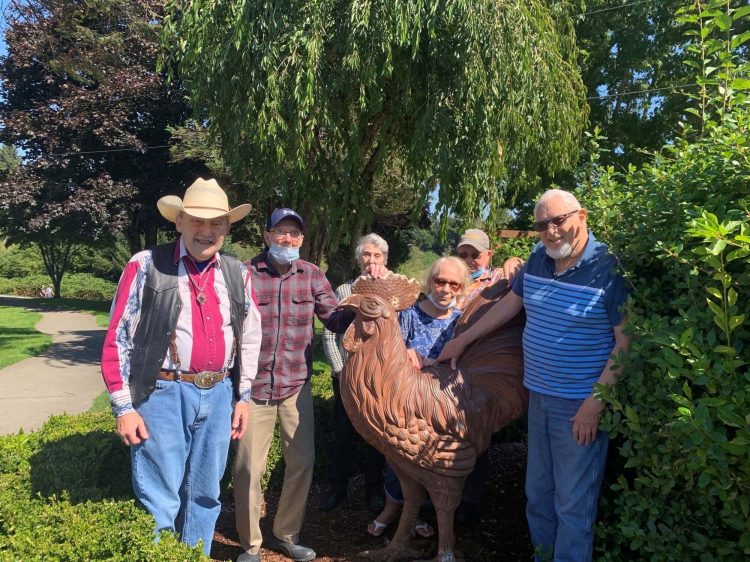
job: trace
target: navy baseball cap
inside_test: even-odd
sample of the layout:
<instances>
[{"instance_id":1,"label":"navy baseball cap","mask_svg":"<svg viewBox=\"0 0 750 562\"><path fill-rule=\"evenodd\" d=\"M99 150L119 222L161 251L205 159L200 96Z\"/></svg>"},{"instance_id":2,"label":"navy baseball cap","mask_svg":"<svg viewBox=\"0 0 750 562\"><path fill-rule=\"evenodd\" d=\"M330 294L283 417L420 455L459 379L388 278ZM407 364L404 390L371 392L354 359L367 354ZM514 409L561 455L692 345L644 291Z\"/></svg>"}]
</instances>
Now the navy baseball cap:
<instances>
[{"instance_id":1,"label":"navy baseball cap","mask_svg":"<svg viewBox=\"0 0 750 562\"><path fill-rule=\"evenodd\" d=\"M270 216L267 222L266 229L268 231L282 221L286 219L291 219L296 221L299 225L300 229L304 229L304 223L300 215L290 208L281 208L275 210Z\"/></svg>"}]
</instances>

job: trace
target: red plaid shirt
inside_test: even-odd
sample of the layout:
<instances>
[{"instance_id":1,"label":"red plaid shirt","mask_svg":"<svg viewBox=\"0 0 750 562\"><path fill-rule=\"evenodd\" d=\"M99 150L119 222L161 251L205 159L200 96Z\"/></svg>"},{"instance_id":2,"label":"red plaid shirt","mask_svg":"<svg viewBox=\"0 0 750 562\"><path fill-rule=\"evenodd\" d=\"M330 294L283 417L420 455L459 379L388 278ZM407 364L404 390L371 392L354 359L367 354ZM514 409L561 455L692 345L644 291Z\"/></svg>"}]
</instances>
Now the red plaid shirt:
<instances>
[{"instance_id":1,"label":"red plaid shirt","mask_svg":"<svg viewBox=\"0 0 750 562\"><path fill-rule=\"evenodd\" d=\"M313 329L314 314L332 332L343 332L355 317L352 312L338 309L338 302L328 280L318 267L301 259L294 260L287 274L281 275L271 266L267 250L247 263L252 275L252 285L255 291L261 315L262 338L257 376L252 383L252 397L257 400L284 399L297 393L312 375Z\"/></svg>"}]
</instances>

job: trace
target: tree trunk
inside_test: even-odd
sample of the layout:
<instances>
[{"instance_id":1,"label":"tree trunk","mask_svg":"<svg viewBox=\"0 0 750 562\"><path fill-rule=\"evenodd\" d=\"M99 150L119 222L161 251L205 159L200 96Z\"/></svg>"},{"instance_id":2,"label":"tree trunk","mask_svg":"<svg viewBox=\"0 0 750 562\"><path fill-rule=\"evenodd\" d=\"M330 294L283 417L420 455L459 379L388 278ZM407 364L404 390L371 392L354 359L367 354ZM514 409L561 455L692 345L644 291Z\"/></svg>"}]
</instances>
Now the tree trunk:
<instances>
[{"instance_id":1,"label":"tree trunk","mask_svg":"<svg viewBox=\"0 0 750 562\"><path fill-rule=\"evenodd\" d=\"M46 241L36 241L44 262L45 268L53 284L54 298L61 298L61 284L68 267L71 252L75 244L69 241L44 240Z\"/></svg>"}]
</instances>

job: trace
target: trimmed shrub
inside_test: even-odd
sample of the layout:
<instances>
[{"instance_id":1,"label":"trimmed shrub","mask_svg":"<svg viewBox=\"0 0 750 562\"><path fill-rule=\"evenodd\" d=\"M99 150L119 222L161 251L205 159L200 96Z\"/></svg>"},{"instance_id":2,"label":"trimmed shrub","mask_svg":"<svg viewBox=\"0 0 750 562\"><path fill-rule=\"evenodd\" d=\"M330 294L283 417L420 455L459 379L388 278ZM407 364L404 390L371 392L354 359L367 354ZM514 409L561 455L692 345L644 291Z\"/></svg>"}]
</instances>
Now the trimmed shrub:
<instances>
[{"instance_id":1,"label":"trimmed shrub","mask_svg":"<svg viewBox=\"0 0 750 562\"><path fill-rule=\"evenodd\" d=\"M0 560L53 560L66 561L95 560L137 561L146 560L192 561L207 560L201 549L188 547L166 533L157 544L153 542L153 520L145 511L137 506L130 491L129 452L119 441L113 431L113 420L110 414L100 413L75 416L53 416L38 432L0 437Z\"/></svg>"},{"instance_id":2,"label":"trimmed shrub","mask_svg":"<svg viewBox=\"0 0 750 562\"><path fill-rule=\"evenodd\" d=\"M28 246L23 248L14 245L0 251L0 277L8 278L25 277L45 274L45 270L39 250L34 246Z\"/></svg>"},{"instance_id":3,"label":"trimmed shrub","mask_svg":"<svg viewBox=\"0 0 750 562\"><path fill-rule=\"evenodd\" d=\"M0 560L104 560L137 561L149 560L182 561L205 560L201 549L190 549L170 535L163 536L158 544L153 543L153 520L134 500L131 488L130 455L113 431L114 420L108 411L70 416L52 416L38 432L0 437ZM332 434L331 422L332 396L329 365L315 360L312 383L316 418L316 476L323 477L328 464L329 441ZM277 429L270 451L264 487L279 489L283 480L284 466ZM230 479L228 469L223 483L228 486Z\"/></svg>"},{"instance_id":4,"label":"trimmed shrub","mask_svg":"<svg viewBox=\"0 0 750 562\"><path fill-rule=\"evenodd\" d=\"M69 274L64 277L61 288L62 297L88 300L111 300L116 290L116 283L81 273L79 274Z\"/></svg>"},{"instance_id":5,"label":"trimmed shrub","mask_svg":"<svg viewBox=\"0 0 750 562\"><path fill-rule=\"evenodd\" d=\"M110 281L94 277L88 274L78 273L80 274L68 274L63 277L61 292L61 297L87 300L111 300L116 289L116 284ZM0 294L6 294L33 297L39 297L42 289L51 285L51 279L46 275L34 275L23 278L0 278Z\"/></svg>"},{"instance_id":6,"label":"trimmed shrub","mask_svg":"<svg viewBox=\"0 0 750 562\"><path fill-rule=\"evenodd\" d=\"M39 297L42 289L51 285L51 279L45 274L39 274L35 275L30 275L26 277L0 278L0 294L13 295L31 297Z\"/></svg>"}]
</instances>

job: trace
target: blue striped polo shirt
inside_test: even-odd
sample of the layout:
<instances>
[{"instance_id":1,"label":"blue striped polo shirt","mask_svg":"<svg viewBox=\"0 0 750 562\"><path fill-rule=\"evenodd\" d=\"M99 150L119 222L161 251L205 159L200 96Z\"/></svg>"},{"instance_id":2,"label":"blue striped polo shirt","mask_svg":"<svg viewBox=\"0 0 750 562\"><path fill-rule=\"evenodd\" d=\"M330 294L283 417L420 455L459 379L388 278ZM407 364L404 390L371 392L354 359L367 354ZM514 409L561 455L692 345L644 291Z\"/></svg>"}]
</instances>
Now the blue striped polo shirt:
<instances>
[{"instance_id":1,"label":"blue striped polo shirt","mask_svg":"<svg viewBox=\"0 0 750 562\"><path fill-rule=\"evenodd\" d=\"M523 338L525 385L529 390L557 397L575 399L588 397L603 370L615 343L613 327L619 325L624 317L620 309L627 296L622 276L616 271L617 261L604 244L599 243L590 232L587 244L580 262L566 271L557 275L554 260L548 256L542 243L538 243L520 274L515 277L511 289L522 298L527 317Z\"/></svg>"}]
</instances>

